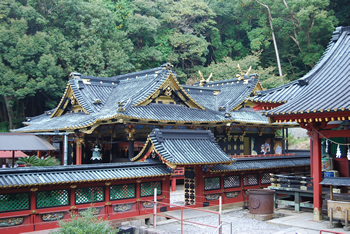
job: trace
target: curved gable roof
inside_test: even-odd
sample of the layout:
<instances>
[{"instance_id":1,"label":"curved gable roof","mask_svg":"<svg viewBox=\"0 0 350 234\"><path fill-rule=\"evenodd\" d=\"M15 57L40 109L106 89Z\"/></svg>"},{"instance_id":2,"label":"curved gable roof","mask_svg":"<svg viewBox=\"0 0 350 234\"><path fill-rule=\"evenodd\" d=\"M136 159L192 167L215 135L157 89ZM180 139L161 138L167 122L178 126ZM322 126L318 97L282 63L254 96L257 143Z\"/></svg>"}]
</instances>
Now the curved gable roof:
<instances>
[{"instance_id":1,"label":"curved gable roof","mask_svg":"<svg viewBox=\"0 0 350 234\"><path fill-rule=\"evenodd\" d=\"M269 116L276 115L288 115L308 113L318 113L327 112L331 114L350 111L350 27L338 27L333 34L330 45L322 58L312 70L302 78L288 85L277 88L275 90L280 89L283 94L289 95L289 98L286 103L272 110L264 113ZM292 86L295 86L295 92L290 92ZM299 86L295 85L298 82Z\"/></svg>"},{"instance_id":2,"label":"curved gable roof","mask_svg":"<svg viewBox=\"0 0 350 234\"><path fill-rule=\"evenodd\" d=\"M218 164L230 164L235 161L235 160L230 157L219 147L214 138L214 135L208 130L177 130L155 129L149 134L148 140L143 149L139 154L132 159L132 161L145 161L149 156L151 151L156 152L163 162L173 168L179 165L195 165Z\"/></svg>"}]
</instances>

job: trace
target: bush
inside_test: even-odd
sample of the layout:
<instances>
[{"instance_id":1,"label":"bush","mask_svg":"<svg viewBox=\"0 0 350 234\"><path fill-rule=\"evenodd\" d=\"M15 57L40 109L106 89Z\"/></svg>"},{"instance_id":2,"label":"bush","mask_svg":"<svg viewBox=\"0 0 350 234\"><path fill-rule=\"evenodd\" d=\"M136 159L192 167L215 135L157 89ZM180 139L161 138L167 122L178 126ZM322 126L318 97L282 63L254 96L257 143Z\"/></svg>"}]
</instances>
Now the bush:
<instances>
[{"instance_id":1,"label":"bush","mask_svg":"<svg viewBox=\"0 0 350 234\"><path fill-rule=\"evenodd\" d=\"M25 166L57 166L61 163L54 158L50 156L44 159L39 158L35 155L31 156L25 157L21 157L17 162L17 164L25 164Z\"/></svg>"},{"instance_id":2,"label":"bush","mask_svg":"<svg viewBox=\"0 0 350 234\"><path fill-rule=\"evenodd\" d=\"M96 209L92 207L91 207L86 210L81 212L80 215L82 216L76 215L78 214L71 213L71 219L67 221L60 221L59 224L60 229L53 232L54 233L58 234L62 233L67 234L82 234L89 233L94 234L92 233L105 234L111 234L118 233L118 230L114 230L113 227L108 224L108 221L104 221L101 219L97 218L94 214L95 211L96 213Z\"/></svg>"}]
</instances>

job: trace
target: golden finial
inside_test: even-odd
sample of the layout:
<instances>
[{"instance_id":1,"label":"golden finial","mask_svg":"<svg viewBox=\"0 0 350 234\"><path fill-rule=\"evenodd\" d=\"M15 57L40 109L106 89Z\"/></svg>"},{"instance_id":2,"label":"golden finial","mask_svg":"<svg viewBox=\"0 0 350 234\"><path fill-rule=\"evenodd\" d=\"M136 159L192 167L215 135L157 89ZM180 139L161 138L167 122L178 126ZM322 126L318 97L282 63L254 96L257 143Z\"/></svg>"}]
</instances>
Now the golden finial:
<instances>
[{"instance_id":1,"label":"golden finial","mask_svg":"<svg viewBox=\"0 0 350 234\"><path fill-rule=\"evenodd\" d=\"M208 79L205 80L201 72L199 71L198 71L200 78L201 78L199 86L203 87L205 84L209 82L212 76L212 72L209 76Z\"/></svg>"},{"instance_id":2,"label":"golden finial","mask_svg":"<svg viewBox=\"0 0 350 234\"><path fill-rule=\"evenodd\" d=\"M243 72L239 64L237 65L240 72L241 73L236 75L237 79L238 77L238 81L239 81L243 79L248 79L250 78L249 74L252 68L251 65L245 74L244 72Z\"/></svg>"}]
</instances>

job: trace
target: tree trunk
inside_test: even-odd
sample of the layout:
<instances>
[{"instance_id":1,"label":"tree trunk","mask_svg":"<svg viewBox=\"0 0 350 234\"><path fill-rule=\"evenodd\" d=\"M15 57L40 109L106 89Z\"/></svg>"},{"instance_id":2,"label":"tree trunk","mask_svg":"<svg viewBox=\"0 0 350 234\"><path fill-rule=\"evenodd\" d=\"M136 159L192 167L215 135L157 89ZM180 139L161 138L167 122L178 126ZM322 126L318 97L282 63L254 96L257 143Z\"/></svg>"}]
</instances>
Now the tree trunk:
<instances>
[{"instance_id":1,"label":"tree trunk","mask_svg":"<svg viewBox=\"0 0 350 234\"><path fill-rule=\"evenodd\" d=\"M1 102L1 110L2 108L1 118L0 120L2 120L6 122L8 122L8 117L6 108L5 101L3 102Z\"/></svg>"},{"instance_id":2,"label":"tree trunk","mask_svg":"<svg viewBox=\"0 0 350 234\"><path fill-rule=\"evenodd\" d=\"M9 102L11 99L11 97L4 96L5 103L8 116L9 126L10 130L11 129L13 128L12 117L12 107L11 107Z\"/></svg>"},{"instance_id":3,"label":"tree trunk","mask_svg":"<svg viewBox=\"0 0 350 234\"><path fill-rule=\"evenodd\" d=\"M279 54L277 46L277 44L274 33L272 22L272 16L268 5L262 3L257 0L256 1L256 2L263 6L267 8L268 12L268 17L270 25L270 26L272 33L272 37L275 49L276 57L278 65L279 73L282 80L283 83L283 80L282 75L283 77L280 61Z\"/></svg>"}]
</instances>

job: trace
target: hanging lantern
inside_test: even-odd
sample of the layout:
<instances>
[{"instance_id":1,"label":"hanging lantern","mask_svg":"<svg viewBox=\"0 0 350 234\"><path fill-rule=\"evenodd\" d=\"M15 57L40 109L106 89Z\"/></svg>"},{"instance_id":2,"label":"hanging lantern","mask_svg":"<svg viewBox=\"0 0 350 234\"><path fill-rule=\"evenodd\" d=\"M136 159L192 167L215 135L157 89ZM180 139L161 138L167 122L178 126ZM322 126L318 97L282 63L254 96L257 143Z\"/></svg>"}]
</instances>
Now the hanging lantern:
<instances>
[{"instance_id":1,"label":"hanging lantern","mask_svg":"<svg viewBox=\"0 0 350 234\"><path fill-rule=\"evenodd\" d=\"M94 148L91 149L92 153L92 158L91 156L90 160L102 160L101 155L101 148L98 147L100 146L96 143L94 147Z\"/></svg>"}]
</instances>

